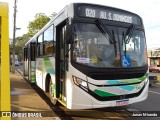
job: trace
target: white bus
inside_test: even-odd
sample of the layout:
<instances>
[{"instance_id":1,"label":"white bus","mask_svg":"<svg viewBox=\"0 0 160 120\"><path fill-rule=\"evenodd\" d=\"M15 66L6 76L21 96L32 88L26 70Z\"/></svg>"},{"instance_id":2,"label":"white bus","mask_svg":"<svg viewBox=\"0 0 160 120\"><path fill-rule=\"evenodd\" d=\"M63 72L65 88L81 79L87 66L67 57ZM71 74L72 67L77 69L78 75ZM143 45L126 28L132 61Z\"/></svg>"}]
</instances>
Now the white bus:
<instances>
[{"instance_id":1,"label":"white bus","mask_svg":"<svg viewBox=\"0 0 160 120\"><path fill-rule=\"evenodd\" d=\"M96 108L126 105L142 101L146 99L148 94L148 85L149 87L148 74L147 55L145 33L143 23L141 18L136 14L123 10L111 7L93 4L81 3L73 3L68 5L45 25L43 28L26 43L24 49L24 75L28 76L28 80L32 83L36 83L40 88L50 95L50 99L54 105L58 101L68 108L71 109L81 109Z\"/></svg>"}]
</instances>

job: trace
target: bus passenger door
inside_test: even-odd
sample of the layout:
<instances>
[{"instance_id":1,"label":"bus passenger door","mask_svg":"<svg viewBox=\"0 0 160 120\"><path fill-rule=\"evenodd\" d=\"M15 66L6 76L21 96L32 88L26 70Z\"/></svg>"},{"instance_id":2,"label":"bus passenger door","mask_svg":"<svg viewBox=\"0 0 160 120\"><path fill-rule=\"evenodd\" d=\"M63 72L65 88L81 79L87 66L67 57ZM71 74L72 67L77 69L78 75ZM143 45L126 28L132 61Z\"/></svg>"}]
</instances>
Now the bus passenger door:
<instances>
[{"instance_id":1,"label":"bus passenger door","mask_svg":"<svg viewBox=\"0 0 160 120\"><path fill-rule=\"evenodd\" d=\"M31 43L30 45L30 49L29 53L30 51L29 56L30 60L29 61L29 75L28 79L31 83L35 83L36 82L36 78L35 73L36 67L35 56L36 44L35 43Z\"/></svg>"},{"instance_id":2,"label":"bus passenger door","mask_svg":"<svg viewBox=\"0 0 160 120\"><path fill-rule=\"evenodd\" d=\"M23 64L24 68L23 71L23 75L26 76L28 75L28 56L27 52L28 54L28 49L26 48L24 48L24 60Z\"/></svg>"},{"instance_id":3,"label":"bus passenger door","mask_svg":"<svg viewBox=\"0 0 160 120\"><path fill-rule=\"evenodd\" d=\"M67 46L65 40L65 28L67 27L63 26L65 27L60 27L60 29L57 29L57 42L56 47L57 45L56 51L57 49L56 53L60 53L61 54L56 54L56 97L60 99L60 101L61 99L63 103L66 104L66 63L67 65L66 60Z\"/></svg>"}]
</instances>

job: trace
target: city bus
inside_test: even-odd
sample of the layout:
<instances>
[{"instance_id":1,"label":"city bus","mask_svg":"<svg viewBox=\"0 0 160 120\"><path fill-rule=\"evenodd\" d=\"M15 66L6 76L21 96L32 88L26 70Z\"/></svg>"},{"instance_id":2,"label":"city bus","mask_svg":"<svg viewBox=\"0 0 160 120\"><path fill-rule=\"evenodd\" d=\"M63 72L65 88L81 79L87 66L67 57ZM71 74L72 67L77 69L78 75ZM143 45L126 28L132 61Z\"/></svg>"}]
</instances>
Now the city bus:
<instances>
[{"instance_id":1,"label":"city bus","mask_svg":"<svg viewBox=\"0 0 160 120\"><path fill-rule=\"evenodd\" d=\"M24 51L24 75L28 77L28 81L37 85L45 92L49 95L51 101L54 105L59 102L69 109L86 109L108 107L121 106L139 102L147 99L149 82L148 77L147 51L145 33L142 18L137 14L124 10L107 6L85 3L73 3L68 5L63 9L54 17L36 34L25 44Z\"/></svg>"},{"instance_id":2,"label":"city bus","mask_svg":"<svg viewBox=\"0 0 160 120\"><path fill-rule=\"evenodd\" d=\"M0 2L0 109L1 113L4 112L7 114L1 114L1 119L10 120L10 116L9 118L8 115L7 115L10 110L10 75L9 58L9 28L8 23L9 17L8 19L9 8L8 3L2 2Z\"/></svg>"}]
</instances>

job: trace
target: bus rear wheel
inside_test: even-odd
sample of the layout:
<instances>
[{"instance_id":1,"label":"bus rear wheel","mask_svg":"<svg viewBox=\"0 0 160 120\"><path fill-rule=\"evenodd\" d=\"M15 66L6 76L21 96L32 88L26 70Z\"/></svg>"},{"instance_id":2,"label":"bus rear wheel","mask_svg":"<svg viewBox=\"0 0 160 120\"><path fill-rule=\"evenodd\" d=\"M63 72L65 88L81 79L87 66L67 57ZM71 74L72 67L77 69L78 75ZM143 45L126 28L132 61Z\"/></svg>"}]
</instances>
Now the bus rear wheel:
<instances>
[{"instance_id":1,"label":"bus rear wheel","mask_svg":"<svg viewBox=\"0 0 160 120\"><path fill-rule=\"evenodd\" d=\"M56 105L57 101L57 100L54 94L53 85L52 80L50 80L49 89L49 97L51 102L55 105Z\"/></svg>"}]
</instances>

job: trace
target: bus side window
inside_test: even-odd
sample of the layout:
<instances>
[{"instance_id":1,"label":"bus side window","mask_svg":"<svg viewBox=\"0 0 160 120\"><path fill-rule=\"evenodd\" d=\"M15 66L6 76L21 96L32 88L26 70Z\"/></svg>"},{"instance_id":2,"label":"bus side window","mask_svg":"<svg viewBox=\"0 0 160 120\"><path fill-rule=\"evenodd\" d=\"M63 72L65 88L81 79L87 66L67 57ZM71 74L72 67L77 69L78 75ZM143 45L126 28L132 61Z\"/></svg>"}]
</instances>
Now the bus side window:
<instances>
[{"instance_id":1,"label":"bus side window","mask_svg":"<svg viewBox=\"0 0 160 120\"><path fill-rule=\"evenodd\" d=\"M43 34L42 34L38 37L37 48L37 53L38 55L36 56L42 56L43 54Z\"/></svg>"},{"instance_id":2,"label":"bus side window","mask_svg":"<svg viewBox=\"0 0 160 120\"><path fill-rule=\"evenodd\" d=\"M53 55L54 50L53 45L53 37L54 39L53 33L54 33L53 29L53 25L51 25L44 33L44 43L43 41L44 47L44 55Z\"/></svg>"},{"instance_id":3,"label":"bus side window","mask_svg":"<svg viewBox=\"0 0 160 120\"><path fill-rule=\"evenodd\" d=\"M27 61L28 59L27 48L24 48L24 61ZM12 59L12 58L11 57L11 59Z\"/></svg>"}]
</instances>

